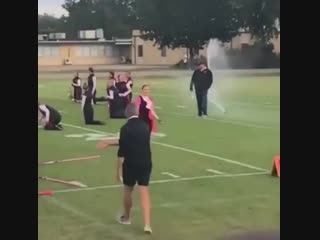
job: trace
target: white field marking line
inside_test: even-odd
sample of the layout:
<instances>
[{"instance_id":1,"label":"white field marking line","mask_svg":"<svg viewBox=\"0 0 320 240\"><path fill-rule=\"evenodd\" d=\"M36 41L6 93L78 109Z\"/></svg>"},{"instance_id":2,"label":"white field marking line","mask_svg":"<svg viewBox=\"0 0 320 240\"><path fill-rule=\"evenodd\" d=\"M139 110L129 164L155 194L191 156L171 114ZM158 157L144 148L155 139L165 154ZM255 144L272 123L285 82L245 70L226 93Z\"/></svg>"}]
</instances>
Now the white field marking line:
<instances>
[{"instance_id":1,"label":"white field marking line","mask_svg":"<svg viewBox=\"0 0 320 240\"><path fill-rule=\"evenodd\" d=\"M209 172L217 174L226 174L222 172L217 170L211 169L206 169L207 172Z\"/></svg>"},{"instance_id":2,"label":"white field marking line","mask_svg":"<svg viewBox=\"0 0 320 240\"><path fill-rule=\"evenodd\" d=\"M180 178L180 176L173 174L169 172L163 172L160 174L169 176L171 177L174 178Z\"/></svg>"},{"instance_id":3,"label":"white field marking line","mask_svg":"<svg viewBox=\"0 0 320 240\"><path fill-rule=\"evenodd\" d=\"M204 153L181 147L163 143L154 141L152 141L152 143L166 147L183 151L206 157L215 159L237 165L260 171L268 171L268 170L258 167L248 164L243 163L238 161L225 158L217 156ZM62 123L63 125L80 129L93 132L100 133L108 134L108 133L101 131L78 126L64 123Z\"/></svg>"},{"instance_id":4,"label":"white field marking line","mask_svg":"<svg viewBox=\"0 0 320 240\"><path fill-rule=\"evenodd\" d=\"M155 106L155 109L163 109L163 108L159 106Z\"/></svg>"},{"instance_id":5,"label":"white field marking line","mask_svg":"<svg viewBox=\"0 0 320 240\"><path fill-rule=\"evenodd\" d=\"M274 103L258 103L250 102L234 101L230 101L232 102L227 102L227 105L250 105L255 106L268 107L272 106L273 107L280 107L280 104ZM152 94L152 96L167 97L178 98L181 96L166 94L159 94L155 93L157 94ZM139 95L139 93L134 93L135 95ZM210 97L209 94L208 97Z\"/></svg>"},{"instance_id":6,"label":"white field marking line","mask_svg":"<svg viewBox=\"0 0 320 240\"><path fill-rule=\"evenodd\" d=\"M193 177L189 177L173 179L167 179L151 181L150 184L158 184L175 182L188 181L204 179L219 178L227 178L242 177L247 176L262 175L266 175L271 173L269 172L264 171L262 172L256 172L246 173L232 174L214 175L210 175ZM117 185L108 185L92 187L84 188L80 188L74 189L76 188L62 190L54 191L54 194L58 193L66 193L82 191L89 191L101 189L106 189L119 188L124 186L119 184Z\"/></svg>"},{"instance_id":7,"label":"white field marking line","mask_svg":"<svg viewBox=\"0 0 320 240\"><path fill-rule=\"evenodd\" d=\"M205 120L214 121L228 124L241 126L253 128L269 129L276 130L280 130L280 128L269 126L254 124L241 122L229 120L225 120L208 117L206 118L202 118ZM166 111L167 114L169 114L186 117L192 117L196 119L195 116L196 115L185 114L172 112L168 112Z\"/></svg>"},{"instance_id":8,"label":"white field marking line","mask_svg":"<svg viewBox=\"0 0 320 240\"><path fill-rule=\"evenodd\" d=\"M185 109L188 107L181 105L179 105L175 107Z\"/></svg>"},{"instance_id":9,"label":"white field marking line","mask_svg":"<svg viewBox=\"0 0 320 240\"><path fill-rule=\"evenodd\" d=\"M71 213L74 215L86 220L90 222L92 222L103 227L107 227L107 225L87 214L66 203L61 201L54 197L49 197L51 198L46 198L47 201L54 204L55 205L66 211Z\"/></svg>"},{"instance_id":10,"label":"white field marking line","mask_svg":"<svg viewBox=\"0 0 320 240\"><path fill-rule=\"evenodd\" d=\"M96 159L102 157L99 155L97 155L95 156L82 157L76 158L72 158L61 160L46 161L44 162L40 161L41 164L47 164L58 163L67 162L76 161L87 160Z\"/></svg>"}]
</instances>

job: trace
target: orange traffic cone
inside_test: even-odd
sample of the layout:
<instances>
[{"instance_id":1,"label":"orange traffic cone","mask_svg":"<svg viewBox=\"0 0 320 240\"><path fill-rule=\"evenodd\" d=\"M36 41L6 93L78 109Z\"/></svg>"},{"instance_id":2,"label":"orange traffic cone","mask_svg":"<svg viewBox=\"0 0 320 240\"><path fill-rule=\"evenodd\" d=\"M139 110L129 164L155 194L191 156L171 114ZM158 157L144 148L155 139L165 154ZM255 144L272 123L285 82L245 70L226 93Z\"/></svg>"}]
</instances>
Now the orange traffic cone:
<instances>
[{"instance_id":1,"label":"orange traffic cone","mask_svg":"<svg viewBox=\"0 0 320 240\"><path fill-rule=\"evenodd\" d=\"M271 171L272 176L276 176L280 178L280 156L278 155L274 157L273 161L272 172Z\"/></svg>"}]
</instances>

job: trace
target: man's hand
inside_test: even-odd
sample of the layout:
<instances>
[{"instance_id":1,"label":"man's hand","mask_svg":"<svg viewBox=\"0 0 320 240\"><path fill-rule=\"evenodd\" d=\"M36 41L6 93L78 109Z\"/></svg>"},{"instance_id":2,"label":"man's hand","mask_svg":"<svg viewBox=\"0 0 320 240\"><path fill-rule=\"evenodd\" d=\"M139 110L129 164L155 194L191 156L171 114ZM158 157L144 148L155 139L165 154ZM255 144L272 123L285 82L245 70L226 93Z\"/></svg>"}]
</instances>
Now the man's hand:
<instances>
[{"instance_id":1,"label":"man's hand","mask_svg":"<svg viewBox=\"0 0 320 240\"><path fill-rule=\"evenodd\" d=\"M121 170L118 170L117 172L116 179L118 183L123 183L123 179L122 175Z\"/></svg>"},{"instance_id":2,"label":"man's hand","mask_svg":"<svg viewBox=\"0 0 320 240\"><path fill-rule=\"evenodd\" d=\"M97 149L101 150L104 149L108 148L109 147L109 143L106 141L100 141L97 145Z\"/></svg>"}]
</instances>

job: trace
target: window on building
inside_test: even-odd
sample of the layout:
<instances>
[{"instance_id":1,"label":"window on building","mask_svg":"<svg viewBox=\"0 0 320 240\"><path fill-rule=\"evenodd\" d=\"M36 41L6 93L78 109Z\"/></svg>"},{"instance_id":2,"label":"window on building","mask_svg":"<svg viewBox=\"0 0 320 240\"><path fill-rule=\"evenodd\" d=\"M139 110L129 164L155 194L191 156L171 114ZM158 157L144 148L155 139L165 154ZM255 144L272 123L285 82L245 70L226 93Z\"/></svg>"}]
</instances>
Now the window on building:
<instances>
[{"instance_id":1,"label":"window on building","mask_svg":"<svg viewBox=\"0 0 320 240\"><path fill-rule=\"evenodd\" d=\"M113 57L113 47L111 46L106 46L105 49L105 56L109 57Z\"/></svg>"},{"instance_id":2,"label":"window on building","mask_svg":"<svg viewBox=\"0 0 320 240\"><path fill-rule=\"evenodd\" d=\"M60 55L60 51L59 47L55 46L38 46L38 56L41 57L56 57Z\"/></svg>"},{"instance_id":3,"label":"window on building","mask_svg":"<svg viewBox=\"0 0 320 240\"><path fill-rule=\"evenodd\" d=\"M167 55L167 50L166 52L167 48L166 47L162 47L161 50L161 57L166 57Z\"/></svg>"},{"instance_id":4,"label":"window on building","mask_svg":"<svg viewBox=\"0 0 320 240\"><path fill-rule=\"evenodd\" d=\"M143 57L143 45L139 45L138 48L138 57Z\"/></svg>"}]
</instances>

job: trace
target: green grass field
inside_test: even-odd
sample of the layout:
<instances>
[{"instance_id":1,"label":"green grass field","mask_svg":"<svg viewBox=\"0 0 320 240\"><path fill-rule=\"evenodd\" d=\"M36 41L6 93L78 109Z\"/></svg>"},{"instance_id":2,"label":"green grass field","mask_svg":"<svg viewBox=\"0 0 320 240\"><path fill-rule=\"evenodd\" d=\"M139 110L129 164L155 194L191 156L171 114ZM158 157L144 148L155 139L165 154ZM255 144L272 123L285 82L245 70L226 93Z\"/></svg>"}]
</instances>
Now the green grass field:
<instances>
[{"instance_id":1,"label":"green grass field","mask_svg":"<svg viewBox=\"0 0 320 240\"><path fill-rule=\"evenodd\" d=\"M38 235L40 240L137 240L149 239L160 240L168 239L173 240L217 239L228 235L256 230L272 230L280 228L280 180L269 175L274 155L280 154L280 76L252 76L226 77L215 83L221 102L228 111L223 115L213 104L209 102L209 119L196 119L196 105L188 90L189 79L185 77L135 78L135 93L139 92L140 86L144 83L149 83L156 103L158 115L163 119L163 124L158 126L159 132L166 135L153 137L152 149L154 166L151 186L152 202L152 224L154 233L151 237L144 234L138 195L136 192L131 226L120 226L114 219L121 209L121 196L122 190L115 180L116 149L101 151L96 149L97 138L109 137L118 132L125 120L109 120L105 104L95 106L95 118L107 122L106 126L85 126L79 104L72 103L67 96L71 77L63 80L57 73L57 78L48 79L39 77L39 101L51 105L62 112L64 127L63 132L46 132L39 128L38 133L38 151L39 161L59 160L96 155L101 155L101 159L39 166L38 175L67 180L76 180L86 184L88 188L71 187L39 180L39 190L56 190L52 197L38 197ZM105 81L99 80L98 96L104 94ZM177 176L163 175L164 171Z\"/></svg>"}]
</instances>

